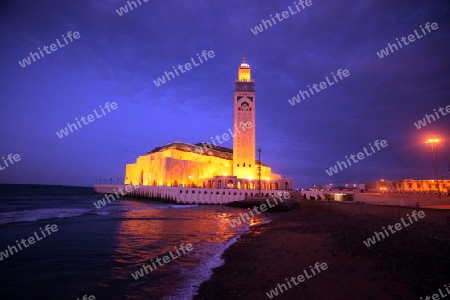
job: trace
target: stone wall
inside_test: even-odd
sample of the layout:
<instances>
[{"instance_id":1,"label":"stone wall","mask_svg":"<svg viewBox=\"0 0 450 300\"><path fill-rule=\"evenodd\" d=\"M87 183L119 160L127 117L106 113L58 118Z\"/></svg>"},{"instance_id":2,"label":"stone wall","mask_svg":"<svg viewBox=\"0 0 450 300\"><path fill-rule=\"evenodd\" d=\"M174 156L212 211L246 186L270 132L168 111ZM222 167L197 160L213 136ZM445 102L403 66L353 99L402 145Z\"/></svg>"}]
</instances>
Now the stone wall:
<instances>
[{"instance_id":1,"label":"stone wall","mask_svg":"<svg viewBox=\"0 0 450 300\"><path fill-rule=\"evenodd\" d=\"M415 207L419 204L419 207L427 206L446 205L450 205L450 196L446 195L442 195L440 200L437 195L424 194L426 195L414 194L392 193L353 193L349 192L348 194L353 194L353 202L364 202L365 204L384 205L402 206ZM321 198L321 200L325 200L326 198L323 192L319 191L300 191L302 192L294 193L301 197L305 194L307 199L311 199L311 196L317 200L319 195ZM346 193L346 191L343 191L339 193Z\"/></svg>"},{"instance_id":2,"label":"stone wall","mask_svg":"<svg viewBox=\"0 0 450 300\"><path fill-rule=\"evenodd\" d=\"M400 206L405 206L414 207L418 204L420 207L425 206L446 205L450 205L450 197L443 195L440 200L437 195L425 195L403 194L395 194L391 193L387 194L373 193L358 193L354 195L354 201L363 202L367 204L389 205Z\"/></svg>"},{"instance_id":3,"label":"stone wall","mask_svg":"<svg viewBox=\"0 0 450 300\"><path fill-rule=\"evenodd\" d=\"M136 186L120 184L100 184L94 186L94 192L102 194L113 194L118 191L118 188L122 188L125 192L127 185L130 192L125 195L127 196L140 197L163 201L186 204L224 204L236 201L244 200L246 196L252 196L258 194L257 190L222 189L189 188L171 187L147 186ZM271 196L277 194L280 190L261 190L262 194Z\"/></svg>"}]
</instances>

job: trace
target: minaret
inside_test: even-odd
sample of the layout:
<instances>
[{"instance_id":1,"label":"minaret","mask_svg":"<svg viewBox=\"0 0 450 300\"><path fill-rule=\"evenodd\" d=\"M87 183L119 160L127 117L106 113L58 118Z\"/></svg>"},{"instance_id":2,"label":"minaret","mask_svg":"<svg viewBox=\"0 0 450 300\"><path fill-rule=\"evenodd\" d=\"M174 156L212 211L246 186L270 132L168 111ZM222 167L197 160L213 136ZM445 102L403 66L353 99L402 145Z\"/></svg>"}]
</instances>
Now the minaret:
<instances>
[{"instance_id":1,"label":"minaret","mask_svg":"<svg viewBox=\"0 0 450 300\"><path fill-rule=\"evenodd\" d=\"M246 63L246 59L244 58L238 69L238 77L235 82L234 103L234 128L233 151L233 175L239 178L251 179L255 179L257 167L255 159L255 132L256 128L255 119L255 83L253 79L251 79L250 66Z\"/></svg>"}]
</instances>

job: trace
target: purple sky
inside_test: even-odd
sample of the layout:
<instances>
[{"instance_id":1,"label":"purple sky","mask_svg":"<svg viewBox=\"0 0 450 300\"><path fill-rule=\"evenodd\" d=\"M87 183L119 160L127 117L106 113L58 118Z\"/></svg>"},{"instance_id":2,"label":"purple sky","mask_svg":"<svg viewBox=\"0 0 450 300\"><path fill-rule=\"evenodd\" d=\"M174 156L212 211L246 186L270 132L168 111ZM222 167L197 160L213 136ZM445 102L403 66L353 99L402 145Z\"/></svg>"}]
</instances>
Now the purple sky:
<instances>
[{"instance_id":1,"label":"purple sky","mask_svg":"<svg viewBox=\"0 0 450 300\"><path fill-rule=\"evenodd\" d=\"M175 141L198 143L227 132L233 125L233 86L242 57L246 56L256 82L257 146L262 148L262 161L284 176L294 178L294 187L308 187L313 183L366 182L377 179L433 178L434 173L431 149L422 142L433 135L444 140L436 149L440 178L450 178L446 170L450 165L450 114L418 130L413 124L435 110L450 104L450 3L446 1L349 1L312 1L312 5L256 35L250 30L272 15L294 8L294 1L209 1L197 0L141 1L142 5L120 17L115 11L127 3L122 0L36 1L4 1L0 10L1 75L0 156L19 154L22 160L0 171L0 182L78 185L90 186L98 178L123 177L125 165L154 148ZM159 87L152 82L176 65L186 63L204 50L214 50L215 57ZM349 69L350 76L294 106L287 100L314 83L318 84L339 69ZM331 177L324 171L351 154L356 154L376 140L387 140L388 146ZM427 22L436 22L440 28L381 59L375 54L397 39L412 34ZM24 68L17 63L39 48L50 45L70 31L78 31L81 37ZM55 134L77 118L86 117L108 101L117 103L118 108L61 139ZM232 148L231 140L221 145Z\"/></svg>"}]
</instances>

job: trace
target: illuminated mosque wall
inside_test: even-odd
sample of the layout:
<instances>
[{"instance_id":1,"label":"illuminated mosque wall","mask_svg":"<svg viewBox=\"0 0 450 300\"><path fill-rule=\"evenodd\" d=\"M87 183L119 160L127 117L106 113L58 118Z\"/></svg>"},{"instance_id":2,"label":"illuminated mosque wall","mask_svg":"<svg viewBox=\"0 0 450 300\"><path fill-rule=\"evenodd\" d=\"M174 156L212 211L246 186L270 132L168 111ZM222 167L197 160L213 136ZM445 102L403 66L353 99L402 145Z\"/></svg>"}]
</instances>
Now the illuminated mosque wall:
<instances>
[{"instance_id":1,"label":"illuminated mosque wall","mask_svg":"<svg viewBox=\"0 0 450 300\"><path fill-rule=\"evenodd\" d=\"M238 78L235 83L234 104L234 125L233 150L208 144L192 144L177 142L156 148L145 155L138 157L135 163L126 165L125 184L136 184L148 186L196 187L221 189L226 188L251 189L259 189L259 175L258 167L261 167L261 189L270 190L292 190L292 179L283 179L280 174L271 173L271 168L259 162L255 157L256 150L255 101L255 81L251 79L250 67L244 60L238 71ZM239 130L239 124L254 124L245 130Z\"/></svg>"}]
</instances>

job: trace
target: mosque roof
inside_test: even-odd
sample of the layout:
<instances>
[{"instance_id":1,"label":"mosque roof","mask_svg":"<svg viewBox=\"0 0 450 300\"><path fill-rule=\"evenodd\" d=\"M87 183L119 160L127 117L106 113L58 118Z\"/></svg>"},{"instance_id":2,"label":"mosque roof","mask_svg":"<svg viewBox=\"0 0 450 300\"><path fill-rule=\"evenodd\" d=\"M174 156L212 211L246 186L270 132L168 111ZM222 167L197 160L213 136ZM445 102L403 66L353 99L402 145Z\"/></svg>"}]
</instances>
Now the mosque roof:
<instances>
[{"instance_id":1,"label":"mosque roof","mask_svg":"<svg viewBox=\"0 0 450 300\"><path fill-rule=\"evenodd\" d=\"M187 152L195 152L201 155L205 155L217 157L225 159L233 160L233 150L227 147L215 146L210 143L202 143L192 144L181 142L174 142L158 147L154 148L153 150L147 153L148 154L164 151L170 149L174 149ZM258 164L259 162L257 159L256 163ZM266 166L262 163L261 164L262 166ZM198 153L202 150L203 152Z\"/></svg>"},{"instance_id":2,"label":"mosque roof","mask_svg":"<svg viewBox=\"0 0 450 300\"><path fill-rule=\"evenodd\" d=\"M151 151L146 154L164 151L164 150L173 149L189 152L194 152L199 153L201 150L200 154L218 157L231 160L233 159L233 150L229 148L219 146L215 146L210 143L211 147L206 143L202 143L192 144L181 142L174 142L163 146L157 147ZM197 152L196 151L197 148Z\"/></svg>"}]
</instances>

